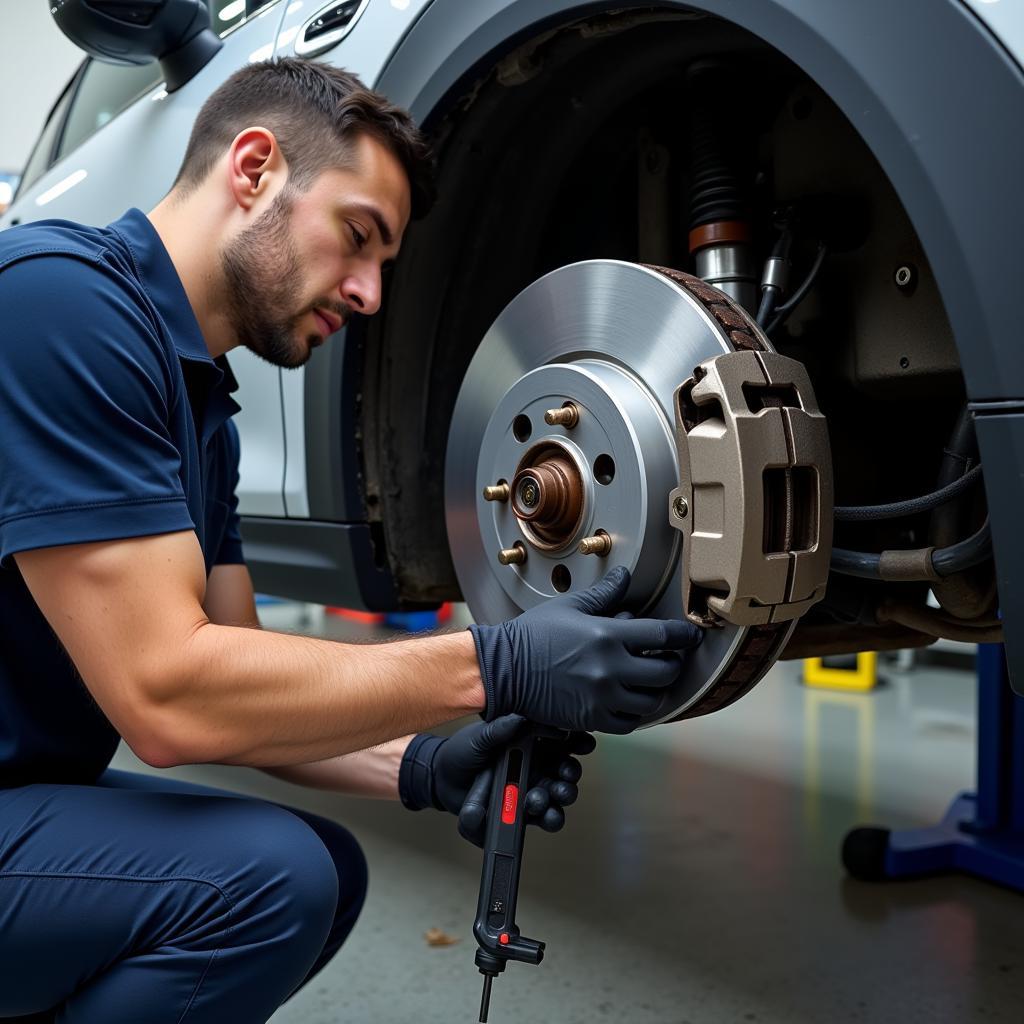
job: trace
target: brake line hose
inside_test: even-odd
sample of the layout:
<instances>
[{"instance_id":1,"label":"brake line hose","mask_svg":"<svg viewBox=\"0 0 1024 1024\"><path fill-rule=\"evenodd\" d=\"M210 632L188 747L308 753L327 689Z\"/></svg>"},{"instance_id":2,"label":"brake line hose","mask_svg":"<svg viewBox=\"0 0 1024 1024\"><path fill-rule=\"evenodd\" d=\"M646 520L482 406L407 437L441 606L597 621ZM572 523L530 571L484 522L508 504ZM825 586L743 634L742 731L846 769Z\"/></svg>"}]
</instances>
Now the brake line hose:
<instances>
[{"instance_id":1,"label":"brake line hose","mask_svg":"<svg viewBox=\"0 0 1024 1024\"><path fill-rule=\"evenodd\" d=\"M884 504L863 506L835 506L834 517L836 521L867 521L897 518L935 509L963 492L981 476L982 466L978 464L964 474L938 490L916 498Z\"/></svg>"},{"instance_id":2,"label":"brake line hose","mask_svg":"<svg viewBox=\"0 0 1024 1024\"><path fill-rule=\"evenodd\" d=\"M773 309L774 315L772 319L764 328L765 333L770 336L783 324L790 314L804 298L814 283L817 277L828 251L827 247L823 242L819 242L816 254L810 269L802 282L788 300L780 306Z\"/></svg>"},{"instance_id":3,"label":"brake line hose","mask_svg":"<svg viewBox=\"0 0 1024 1024\"><path fill-rule=\"evenodd\" d=\"M936 549L932 555L932 562L937 573L944 577L982 563L990 557L992 552L989 521L987 517L981 528L971 536L948 547Z\"/></svg>"},{"instance_id":4,"label":"brake line hose","mask_svg":"<svg viewBox=\"0 0 1024 1024\"><path fill-rule=\"evenodd\" d=\"M988 518L978 531L964 540L945 548L926 548L884 551L880 553L869 553L837 548L833 548L830 564L831 569L842 574L863 578L896 581L938 580L982 563L991 556L991 539Z\"/></svg>"}]
</instances>

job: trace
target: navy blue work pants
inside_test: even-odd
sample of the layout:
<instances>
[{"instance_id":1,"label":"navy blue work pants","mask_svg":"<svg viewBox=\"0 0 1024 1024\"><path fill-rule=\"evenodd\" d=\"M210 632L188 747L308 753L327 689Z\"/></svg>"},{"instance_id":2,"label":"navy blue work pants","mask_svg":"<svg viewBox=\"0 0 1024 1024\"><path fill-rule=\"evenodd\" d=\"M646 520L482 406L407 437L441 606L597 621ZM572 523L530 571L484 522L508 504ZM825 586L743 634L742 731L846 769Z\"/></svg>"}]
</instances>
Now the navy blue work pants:
<instances>
[{"instance_id":1,"label":"navy blue work pants","mask_svg":"<svg viewBox=\"0 0 1024 1024\"><path fill-rule=\"evenodd\" d=\"M342 826L309 813L174 780L109 770L92 786L38 784L0 791L0 1019L45 1024L261 1024L334 955L354 925L366 894L366 862L356 841Z\"/></svg>"}]
</instances>

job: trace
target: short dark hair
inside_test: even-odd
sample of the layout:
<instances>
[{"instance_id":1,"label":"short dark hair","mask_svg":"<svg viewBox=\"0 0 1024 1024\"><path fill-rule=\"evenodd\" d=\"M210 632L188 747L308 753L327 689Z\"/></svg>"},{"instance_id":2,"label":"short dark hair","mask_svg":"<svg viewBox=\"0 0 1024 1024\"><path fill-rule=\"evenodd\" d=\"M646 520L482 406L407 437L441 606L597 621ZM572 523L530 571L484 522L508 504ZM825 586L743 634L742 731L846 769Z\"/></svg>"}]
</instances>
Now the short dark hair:
<instances>
[{"instance_id":1,"label":"short dark hair","mask_svg":"<svg viewBox=\"0 0 1024 1024\"><path fill-rule=\"evenodd\" d=\"M234 73L206 99L196 119L174 187L189 192L203 181L240 131L257 124L272 131L289 168L289 184L303 191L324 169L345 165L353 142L361 135L369 135L389 148L401 163L410 182L413 217L423 216L433 203L435 194L433 162L429 146L407 111L391 103L386 97L366 87L356 75L324 63L295 58L283 58L249 64Z\"/></svg>"}]
</instances>

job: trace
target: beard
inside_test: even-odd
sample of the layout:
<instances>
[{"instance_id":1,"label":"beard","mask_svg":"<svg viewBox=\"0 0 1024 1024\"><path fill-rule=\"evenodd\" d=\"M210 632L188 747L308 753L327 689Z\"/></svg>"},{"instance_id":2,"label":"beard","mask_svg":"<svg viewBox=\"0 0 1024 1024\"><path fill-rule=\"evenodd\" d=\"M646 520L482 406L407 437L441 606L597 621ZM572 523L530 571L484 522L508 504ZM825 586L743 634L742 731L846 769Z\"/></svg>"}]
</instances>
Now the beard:
<instances>
[{"instance_id":1,"label":"beard","mask_svg":"<svg viewBox=\"0 0 1024 1024\"><path fill-rule=\"evenodd\" d=\"M221 267L226 287L225 303L240 344L273 365L286 368L295 368L307 363L314 347L323 341L319 332L312 332L303 337L297 335L298 323L316 307L333 310L347 320L349 312L348 307L326 298L315 301L294 312L288 312L303 278L300 260L291 233L292 200L286 189L277 195L268 209L249 227L225 244L221 252Z\"/></svg>"}]
</instances>

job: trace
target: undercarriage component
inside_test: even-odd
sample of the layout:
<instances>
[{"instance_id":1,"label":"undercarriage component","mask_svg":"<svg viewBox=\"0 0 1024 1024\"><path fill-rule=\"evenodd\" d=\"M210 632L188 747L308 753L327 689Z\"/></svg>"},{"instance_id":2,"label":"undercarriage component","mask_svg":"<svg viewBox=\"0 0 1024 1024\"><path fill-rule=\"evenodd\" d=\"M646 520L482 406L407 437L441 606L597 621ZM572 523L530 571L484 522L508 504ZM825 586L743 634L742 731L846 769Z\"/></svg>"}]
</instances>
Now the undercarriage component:
<instances>
[{"instance_id":1,"label":"undercarriage component","mask_svg":"<svg viewBox=\"0 0 1024 1024\"><path fill-rule=\"evenodd\" d=\"M756 279L751 248L752 237L747 184L744 178L747 161L740 159L742 132L737 128L748 101L737 93L735 71L713 60L700 60L688 69L687 80L690 91L690 217L689 250L694 259L696 276L717 287L752 313L756 307Z\"/></svg>"},{"instance_id":2,"label":"undercarriage component","mask_svg":"<svg viewBox=\"0 0 1024 1024\"><path fill-rule=\"evenodd\" d=\"M933 587L935 598L945 611L959 618L974 618L992 611L998 604L995 575L988 566L982 565L937 582ZM965 405L946 444L938 479L939 486L952 487L977 473L979 456L973 416ZM976 526L981 510L976 494L974 502L967 496L940 505L932 513L929 534L929 542L938 547L955 544Z\"/></svg>"},{"instance_id":3,"label":"undercarriage component","mask_svg":"<svg viewBox=\"0 0 1024 1024\"><path fill-rule=\"evenodd\" d=\"M992 556L990 531L987 519L974 534L945 548L896 549L873 553L834 548L832 555L832 569L843 574L887 581L928 581L936 584L947 578L985 563ZM959 616L966 619L978 616Z\"/></svg>"},{"instance_id":4,"label":"undercarriage component","mask_svg":"<svg viewBox=\"0 0 1024 1024\"><path fill-rule=\"evenodd\" d=\"M675 392L696 366L738 352L777 368L794 367L793 375L771 385L799 389L809 414L814 408L809 385L791 360L775 361L768 342L740 307L696 278L674 271L614 261L588 261L557 269L529 285L504 309L482 341L464 379L451 421L445 472L447 524L450 547L461 588L473 614L481 621L500 622L557 594L595 584L612 565L625 565L633 576L626 604L633 612L665 617L682 616L681 522L704 520L700 494L677 492L666 517L666 500L680 482L673 424ZM730 622L725 614L688 658L665 721L701 715L725 706L746 692L776 660L792 630L793 621ZM831 521L831 493L823 483L816 488L815 541L827 560L828 533L818 520ZM759 412L765 422L779 416L798 422L800 409L777 409L769 402ZM487 500L484 491L509 480L509 500ZM793 531L783 515L782 531L792 539L779 561L794 562ZM813 467L820 480L830 480L826 447L824 464ZM791 513L802 504L782 482ZM795 464L787 453L778 458L781 472ZM576 416L548 416L572 406Z\"/></svg>"},{"instance_id":5,"label":"undercarriage component","mask_svg":"<svg viewBox=\"0 0 1024 1024\"><path fill-rule=\"evenodd\" d=\"M931 637L971 643L1001 643L1004 638L1002 623L996 618L968 620L956 618L929 607L891 601L883 603L877 610L877 620L883 624L892 623L916 630Z\"/></svg>"},{"instance_id":6,"label":"undercarriage component","mask_svg":"<svg viewBox=\"0 0 1024 1024\"><path fill-rule=\"evenodd\" d=\"M717 357L700 364L675 394L676 437L681 485L670 495L670 510L681 501L693 508L693 514L682 518L670 511L670 522L683 534L683 605L686 616L698 625L713 626L724 620L747 624L787 621L798 617L825 595L832 535L832 485L831 458L825 419L818 409L805 368L798 362L773 352L747 351Z\"/></svg>"}]
</instances>

